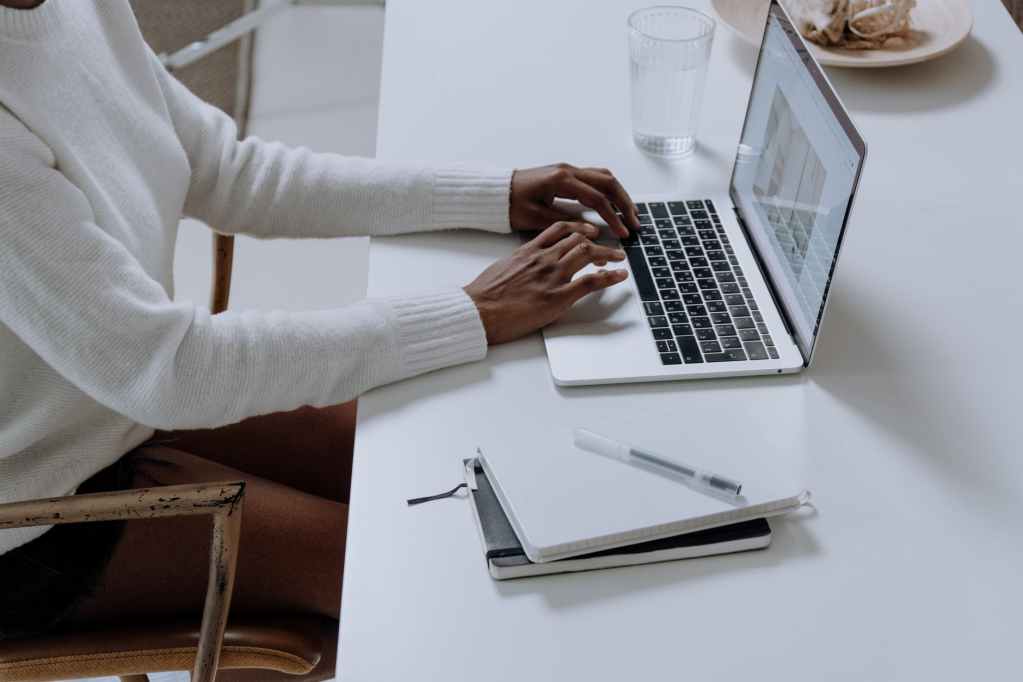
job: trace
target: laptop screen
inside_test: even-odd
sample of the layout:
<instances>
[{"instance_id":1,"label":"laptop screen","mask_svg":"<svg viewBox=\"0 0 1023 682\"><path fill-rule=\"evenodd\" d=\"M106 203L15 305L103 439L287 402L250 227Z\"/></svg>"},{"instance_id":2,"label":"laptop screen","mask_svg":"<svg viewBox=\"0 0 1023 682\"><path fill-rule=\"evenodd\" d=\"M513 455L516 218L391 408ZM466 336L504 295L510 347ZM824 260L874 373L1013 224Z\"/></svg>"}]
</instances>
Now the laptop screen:
<instances>
[{"instance_id":1,"label":"laptop screen","mask_svg":"<svg viewBox=\"0 0 1023 682\"><path fill-rule=\"evenodd\" d=\"M752 245L793 328L795 339L807 363L812 353L850 207L865 154L864 143L812 55L777 2L772 1L730 188L731 198L740 213Z\"/></svg>"}]
</instances>

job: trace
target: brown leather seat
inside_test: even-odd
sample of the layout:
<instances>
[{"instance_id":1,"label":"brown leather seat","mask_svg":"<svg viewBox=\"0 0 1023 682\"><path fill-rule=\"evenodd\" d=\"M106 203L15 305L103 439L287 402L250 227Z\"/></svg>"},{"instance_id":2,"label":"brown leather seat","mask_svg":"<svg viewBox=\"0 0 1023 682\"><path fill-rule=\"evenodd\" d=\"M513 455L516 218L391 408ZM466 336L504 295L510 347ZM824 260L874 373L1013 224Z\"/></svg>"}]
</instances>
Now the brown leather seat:
<instances>
[{"instance_id":1,"label":"brown leather seat","mask_svg":"<svg viewBox=\"0 0 1023 682\"><path fill-rule=\"evenodd\" d=\"M159 623L150 627L115 627L73 632L58 632L25 640L0 641L0 680L7 682L42 682L57 679L114 676L191 669L196 656L199 628L197 622ZM255 621L233 620L226 630L219 666L221 670L254 668L298 675L309 673L319 663L326 629L336 627L336 622L316 617L290 617Z\"/></svg>"}]
</instances>

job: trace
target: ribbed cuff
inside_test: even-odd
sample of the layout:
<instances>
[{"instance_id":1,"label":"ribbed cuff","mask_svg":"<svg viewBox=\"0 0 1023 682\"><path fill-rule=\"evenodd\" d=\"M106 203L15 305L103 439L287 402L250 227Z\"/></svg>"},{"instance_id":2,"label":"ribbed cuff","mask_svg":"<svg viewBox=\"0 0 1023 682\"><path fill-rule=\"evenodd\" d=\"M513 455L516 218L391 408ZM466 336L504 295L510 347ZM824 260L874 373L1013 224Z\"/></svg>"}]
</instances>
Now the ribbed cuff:
<instances>
[{"instance_id":1,"label":"ribbed cuff","mask_svg":"<svg viewBox=\"0 0 1023 682\"><path fill-rule=\"evenodd\" d=\"M485 331L476 306L464 291L458 289L448 292L411 298L392 298L379 301L390 308L397 325L396 338L401 367L400 378L408 377L444 367L480 360L486 356L487 346Z\"/></svg>"},{"instance_id":2,"label":"ribbed cuff","mask_svg":"<svg viewBox=\"0 0 1023 682\"><path fill-rule=\"evenodd\" d=\"M509 213L510 189L512 169L492 169L464 166L441 168L435 174L433 192L433 225L435 229L473 228L500 233L510 233Z\"/></svg>"},{"instance_id":3,"label":"ribbed cuff","mask_svg":"<svg viewBox=\"0 0 1023 682\"><path fill-rule=\"evenodd\" d=\"M45 40L59 35L73 24L74 18L67 15L66 10L70 8L70 3L49 1L31 9L16 9L8 7L0 7L0 37L18 41Z\"/></svg>"}]
</instances>

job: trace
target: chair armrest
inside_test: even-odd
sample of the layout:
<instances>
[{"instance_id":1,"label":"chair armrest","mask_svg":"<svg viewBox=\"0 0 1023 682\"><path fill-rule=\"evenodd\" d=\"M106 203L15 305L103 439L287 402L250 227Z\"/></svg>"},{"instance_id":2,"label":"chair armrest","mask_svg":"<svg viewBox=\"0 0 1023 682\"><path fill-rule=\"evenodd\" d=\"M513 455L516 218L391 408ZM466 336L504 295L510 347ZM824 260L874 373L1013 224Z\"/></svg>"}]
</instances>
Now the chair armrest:
<instances>
[{"instance_id":1,"label":"chair armrest","mask_svg":"<svg viewBox=\"0 0 1023 682\"><path fill-rule=\"evenodd\" d=\"M211 515L213 520L209 576L195 664L192 677L193 682L213 682L218 664L234 581L240 535L240 525L245 486L244 481L195 485L182 485L70 496L0 504L0 529L87 522L160 518L191 515Z\"/></svg>"}]
</instances>

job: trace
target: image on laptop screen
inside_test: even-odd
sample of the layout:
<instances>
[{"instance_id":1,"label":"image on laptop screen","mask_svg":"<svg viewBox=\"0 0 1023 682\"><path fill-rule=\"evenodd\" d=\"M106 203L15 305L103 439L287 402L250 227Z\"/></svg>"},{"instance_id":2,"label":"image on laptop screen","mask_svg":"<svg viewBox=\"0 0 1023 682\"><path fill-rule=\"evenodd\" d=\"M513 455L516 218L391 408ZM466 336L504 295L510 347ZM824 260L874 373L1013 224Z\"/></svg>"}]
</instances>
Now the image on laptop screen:
<instances>
[{"instance_id":1,"label":"image on laptop screen","mask_svg":"<svg viewBox=\"0 0 1023 682\"><path fill-rule=\"evenodd\" d=\"M731 195L790 322L804 359L810 356L819 325L850 206L865 153L864 143L812 57L777 3L772 3L732 180Z\"/></svg>"}]
</instances>

